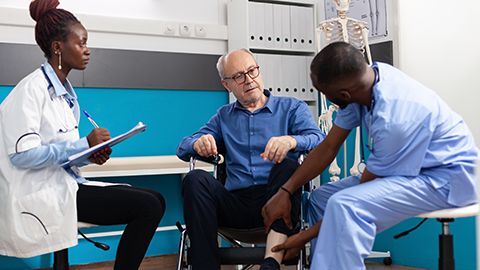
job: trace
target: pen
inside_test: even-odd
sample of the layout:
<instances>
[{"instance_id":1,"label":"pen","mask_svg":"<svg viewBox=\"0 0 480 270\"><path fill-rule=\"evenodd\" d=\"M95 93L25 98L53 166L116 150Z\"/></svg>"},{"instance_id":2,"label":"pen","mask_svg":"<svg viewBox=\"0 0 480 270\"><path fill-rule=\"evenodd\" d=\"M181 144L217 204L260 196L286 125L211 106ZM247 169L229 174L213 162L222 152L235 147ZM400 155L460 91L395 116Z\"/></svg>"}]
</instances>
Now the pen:
<instances>
[{"instance_id":1,"label":"pen","mask_svg":"<svg viewBox=\"0 0 480 270\"><path fill-rule=\"evenodd\" d=\"M88 113L84 110L83 111L84 113L92 124L96 127L94 128L99 128L99 127Z\"/></svg>"}]
</instances>

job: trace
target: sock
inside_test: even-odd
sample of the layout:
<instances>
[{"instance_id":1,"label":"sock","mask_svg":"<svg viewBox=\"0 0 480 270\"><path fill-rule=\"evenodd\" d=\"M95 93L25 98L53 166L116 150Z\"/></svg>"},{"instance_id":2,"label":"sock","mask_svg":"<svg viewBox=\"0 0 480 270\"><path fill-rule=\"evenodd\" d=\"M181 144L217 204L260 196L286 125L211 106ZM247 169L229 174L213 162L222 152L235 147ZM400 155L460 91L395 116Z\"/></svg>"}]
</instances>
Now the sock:
<instances>
[{"instance_id":1,"label":"sock","mask_svg":"<svg viewBox=\"0 0 480 270\"><path fill-rule=\"evenodd\" d=\"M270 257L269 257L265 259L261 266L259 270L278 270L280 269L280 265L279 264L274 258Z\"/></svg>"}]
</instances>

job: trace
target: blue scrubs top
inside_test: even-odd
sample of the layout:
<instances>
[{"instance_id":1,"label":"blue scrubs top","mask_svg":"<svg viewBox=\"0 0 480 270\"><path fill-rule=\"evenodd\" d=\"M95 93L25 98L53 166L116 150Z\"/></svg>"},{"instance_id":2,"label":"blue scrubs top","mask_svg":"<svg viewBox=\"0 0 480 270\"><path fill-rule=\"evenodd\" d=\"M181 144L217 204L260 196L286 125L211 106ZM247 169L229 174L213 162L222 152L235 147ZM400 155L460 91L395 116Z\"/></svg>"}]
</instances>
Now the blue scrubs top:
<instances>
[{"instance_id":1,"label":"blue scrubs top","mask_svg":"<svg viewBox=\"0 0 480 270\"><path fill-rule=\"evenodd\" d=\"M371 131L371 140L364 142L372 141L373 148L367 162L367 169L374 174L381 176L420 176L435 188L443 187L449 185L450 190L449 203L456 205L465 205L476 201L476 180L474 174L475 161L478 157L478 151L471 133L461 116L456 113L433 91L392 66L381 63L373 63L379 69L379 81L374 85L372 96L375 105L369 110L366 106L355 104L350 104L344 109L339 109L335 124L344 129L350 130L360 125L360 110L362 110L362 125L367 135Z\"/></svg>"}]
</instances>

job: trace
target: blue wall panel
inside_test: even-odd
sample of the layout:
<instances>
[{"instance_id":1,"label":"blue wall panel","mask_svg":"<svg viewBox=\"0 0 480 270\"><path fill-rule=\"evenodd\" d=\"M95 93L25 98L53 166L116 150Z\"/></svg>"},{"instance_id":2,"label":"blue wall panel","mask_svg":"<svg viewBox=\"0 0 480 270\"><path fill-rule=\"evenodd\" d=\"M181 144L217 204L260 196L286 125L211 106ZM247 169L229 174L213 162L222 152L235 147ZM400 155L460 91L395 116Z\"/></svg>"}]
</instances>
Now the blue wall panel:
<instances>
[{"instance_id":1,"label":"blue wall panel","mask_svg":"<svg viewBox=\"0 0 480 270\"><path fill-rule=\"evenodd\" d=\"M87 88L77 88L76 90L81 108L87 111L95 120L99 126L107 128L110 132L112 137L123 133L131 129L140 121L147 125L146 131L114 147L112 157L168 155L174 155L176 147L183 137L194 133L215 114L218 108L228 103L228 91L201 91L157 90L142 90ZM86 136L93 127L86 117L82 114L79 127L81 136Z\"/></svg>"},{"instance_id":2,"label":"blue wall panel","mask_svg":"<svg viewBox=\"0 0 480 270\"><path fill-rule=\"evenodd\" d=\"M140 121L147 125L146 131L114 147L112 157L168 155L174 155L178 144L184 136L193 134L215 114L218 108L228 103L228 92L224 91L152 90L129 89L83 88L75 88L81 108L86 110L95 120L99 126L107 128L114 137L129 130ZM181 194L181 175L164 175L158 176L116 177L94 179L101 181L129 183L133 185L157 190L165 197L167 205L166 212L159 226L174 226L177 220L184 224L183 215L183 200ZM116 236L94 238L94 240L108 244L112 248L108 251L102 251L83 239L79 239L79 244L69 249L69 260L71 265L114 260L116 250L120 237ZM176 229L156 233L148 250L146 256L176 253L178 249L180 234ZM18 270L44 268L51 267L53 263L53 254L45 255L24 259L0 256L0 269ZM84 234L122 230L124 226L100 226L81 230ZM93 127L82 113L79 128L81 137L86 136ZM14 87L8 86L0 86L0 103Z\"/></svg>"}]
</instances>

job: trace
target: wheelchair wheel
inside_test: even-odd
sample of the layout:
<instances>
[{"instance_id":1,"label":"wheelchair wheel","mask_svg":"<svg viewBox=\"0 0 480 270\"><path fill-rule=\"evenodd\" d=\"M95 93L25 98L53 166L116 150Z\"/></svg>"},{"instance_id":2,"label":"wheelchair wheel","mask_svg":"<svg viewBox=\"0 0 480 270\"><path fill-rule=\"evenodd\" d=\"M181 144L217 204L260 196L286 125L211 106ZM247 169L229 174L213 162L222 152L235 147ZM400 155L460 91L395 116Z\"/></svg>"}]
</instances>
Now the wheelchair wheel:
<instances>
[{"instance_id":1,"label":"wheelchair wheel","mask_svg":"<svg viewBox=\"0 0 480 270\"><path fill-rule=\"evenodd\" d=\"M176 270L188 270L189 268L187 261L187 253L186 255L187 249L185 249L181 257L178 258Z\"/></svg>"},{"instance_id":2,"label":"wheelchair wheel","mask_svg":"<svg viewBox=\"0 0 480 270\"><path fill-rule=\"evenodd\" d=\"M188 256L187 252L188 252L189 241L186 232L182 227L178 221L177 220L176 225L177 227L181 233L181 237L179 245L179 251L177 257L177 261L176 270L188 270L188 259L187 261Z\"/></svg>"}]
</instances>

